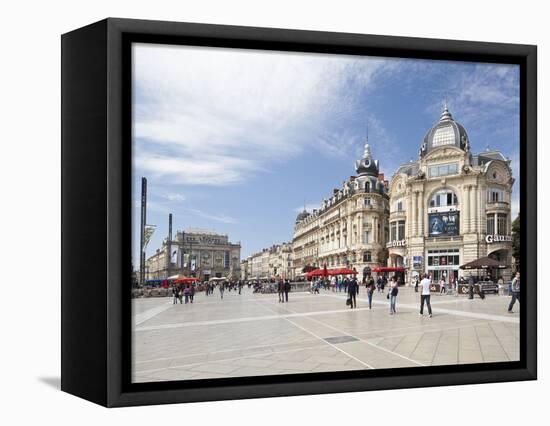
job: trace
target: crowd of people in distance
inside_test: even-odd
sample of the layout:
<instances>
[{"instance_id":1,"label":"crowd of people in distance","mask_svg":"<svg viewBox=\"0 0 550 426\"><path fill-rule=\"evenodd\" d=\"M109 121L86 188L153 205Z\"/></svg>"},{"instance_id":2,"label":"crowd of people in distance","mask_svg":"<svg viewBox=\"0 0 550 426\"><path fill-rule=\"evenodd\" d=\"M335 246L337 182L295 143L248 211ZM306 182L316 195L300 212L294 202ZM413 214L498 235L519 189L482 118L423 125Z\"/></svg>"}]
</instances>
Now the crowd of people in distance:
<instances>
[{"instance_id":1,"label":"crowd of people in distance","mask_svg":"<svg viewBox=\"0 0 550 426\"><path fill-rule=\"evenodd\" d=\"M277 293L279 303L288 303L292 286L289 279L283 279L279 277L267 281L245 282L241 280L235 281L226 281L206 282L200 285L200 289L205 291L206 296L213 295L217 287L222 300L225 291L241 293L243 286L253 287L253 292ZM316 277L311 280L309 290L311 294L320 294L320 289L339 293L342 292L347 295L346 305L353 309L357 307L357 297L361 285L355 276L347 277ZM386 297L389 302L389 315L396 315L397 298L402 281L400 276L393 276L389 278L385 275L378 276L376 280L370 275L363 278L362 283L366 289L368 308L372 309L373 293L382 293L387 289ZM470 276L467 280L463 277L455 278L448 283L443 278L439 282L439 295L449 294L459 295L459 286L468 285L468 298L473 299L475 294L484 299L484 291L480 288L476 289L474 277ZM414 292L420 292L420 307L419 314L423 317L425 305L429 317L432 317L431 295L434 286L430 274L425 274L421 277L417 276L413 278ZM172 286L173 304L184 304L193 303L197 289L194 284L180 284ZM508 307L508 313L514 313L513 308L516 302L520 302L520 274L518 271L509 285L509 294L511 298Z\"/></svg>"},{"instance_id":2,"label":"crowd of people in distance","mask_svg":"<svg viewBox=\"0 0 550 426\"><path fill-rule=\"evenodd\" d=\"M344 292L347 296L346 303L351 309L356 308L356 300L359 293L360 284L355 277L331 277L317 277L310 280L310 294L319 294L320 289L336 292ZM389 302L389 312L392 316L397 313L396 307L399 288L402 283L400 276L393 276L389 278L385 275L378 276L376 280L370 275L363 279L367 294L368 308L372 310L372 301L374 292L383 293L388 286L386 297ZM459 286L467 285L468 298L473 299L475 295L482 299L486 298L484 292L480 287L476 287L474 277L470 275L469 279L456 277L448 282L443 277L439 281L439 289L434 290L441 295L450 294L459 295ZM420 307L419 314L423 316L425 306L430 319L432 316L431 296L434 285L432 278L428 273L413 279L414 292L420 292ZM520 275L518 271L509 286L509 294L511 298L508 308L508 312L513 313L513 305L520 300ZM488 276L482 279L488 281Z\"/></svg>"}]
</instances>

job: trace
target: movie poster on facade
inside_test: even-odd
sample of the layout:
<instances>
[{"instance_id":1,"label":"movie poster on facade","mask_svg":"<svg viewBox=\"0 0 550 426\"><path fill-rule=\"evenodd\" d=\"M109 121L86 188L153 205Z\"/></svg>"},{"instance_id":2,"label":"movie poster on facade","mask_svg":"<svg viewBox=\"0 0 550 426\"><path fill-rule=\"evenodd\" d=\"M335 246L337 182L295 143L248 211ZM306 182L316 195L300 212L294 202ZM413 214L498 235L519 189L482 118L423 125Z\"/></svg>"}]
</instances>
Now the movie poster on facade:
<instances>
[{"instance_id":1,"label":"movie poster on facade","mask_svg":"<svg viewBox=\"0 0 550 426\"><path fill-rule=\"evenodd\" d=\"M454 211L452 212L434 213L430 213L428 218L429 224L429 236L433 237L446 236L454 236L459 235L459 212Z\"/></svg>"}]
</instances>

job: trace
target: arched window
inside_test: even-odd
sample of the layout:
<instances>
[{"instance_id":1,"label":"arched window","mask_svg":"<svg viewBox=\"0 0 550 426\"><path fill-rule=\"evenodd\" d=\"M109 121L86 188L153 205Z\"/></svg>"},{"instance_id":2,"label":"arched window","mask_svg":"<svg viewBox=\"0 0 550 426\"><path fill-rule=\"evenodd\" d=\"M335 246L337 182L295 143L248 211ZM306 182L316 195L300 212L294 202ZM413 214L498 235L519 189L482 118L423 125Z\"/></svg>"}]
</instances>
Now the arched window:
<instances>
[{"instance_id":1,"label":"arched window","mask_svg":"<svg viewBox=\"0 0 550 426\"><path fill-rule=\"evenodd\" d=\"M434 193L431 198L429 202L429 208L436 208L456 206L458 205L458 200L455 193L451 190L441 190Z\"/></svg>"},{"instance_id":2,"label":"arched window","mask_svg":"<svg viewBox=\"0 0 550 426\"><path fill-rule=\"evenodd\" d=\"M370 182L366 181L365 184L365 192L370 192Z\"/></svg>"}]
</instances>

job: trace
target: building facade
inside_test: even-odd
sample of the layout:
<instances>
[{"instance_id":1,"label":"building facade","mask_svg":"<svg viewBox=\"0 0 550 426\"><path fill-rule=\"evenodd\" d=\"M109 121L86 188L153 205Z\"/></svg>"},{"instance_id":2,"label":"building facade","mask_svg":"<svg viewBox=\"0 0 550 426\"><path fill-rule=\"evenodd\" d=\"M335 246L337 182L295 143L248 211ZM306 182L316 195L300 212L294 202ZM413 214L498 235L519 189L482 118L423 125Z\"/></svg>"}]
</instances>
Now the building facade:
<instances>
[{"instance_id":1,"label":"building facade","mask_svg":"<svg viewBox=\"0 0 550 426\"><path fill-rule=\"evenodd\" d=\"M353 268L363 277L369 275L374 266L385 264L387 259L386 243L389 232L388 225L389 205L388 184L379 170L379 161L372 158L370 147L367 140L362 159L356 161L355 168L357 174L345 181L340 189L334 189L331 197L322 201L320 209L309 212L305 210L298 215L295 223L292 246L294 276L302 275L309 268L319 267L336 268Z\"/></svg>"},{"instance_id":2,"label":"building facade","mask_svg":"<svg viewBox=\"0 0 550 426\"><path fill-rule=\"evenodd\" d=\"M277 277L285 279L293 279L292 254L292 245L286 242L281 244L277 244L251 255L241 263L241 272L245 267L245 272L241 274L242 278L247 280L262 279L269 279Z\"/></svg>"},{"instance_id":3,"label":"building facade","mask_svg":"<svg viewBox=\"0 0 550 426\"><path fill-rule=\"evenodd\" d=\"M511 265L512 260L511 215L512 188L514 183L510 162L500 152L487 150L478 154L473 154L467 133L463 126L454 120L446 105L439 121L428 131L421 145L418 160L403 164L392 178L390 188L389 238L387 245L389 255L388 266L401 266L407 269L406 279L410 281L418 274L429 273L434 280L444 279L448 281L454 278L478 273L459 270L459 266L485 256L489 256ZM510 278L510 269L499 272L505 280Z\"/></svg>"},{"instance_id":4,"label":"building facade","mask_svg":"<svg viewBox=\"0 0 550 426\"><path fill-rule=\"evenodd\" d=\"M163 241L162 245L153 256L149 257L146 262L146 271L147 279L163 279L178 274L195 277L205 281L213 277L224 277L236 279L241 278L240 261L240 254L241 246L239 242L235 243L230 242L227 235L200 229L191 229L184 231L178 231L174 240L169 244L167 240Z\"/></svg>"}]
</instances>

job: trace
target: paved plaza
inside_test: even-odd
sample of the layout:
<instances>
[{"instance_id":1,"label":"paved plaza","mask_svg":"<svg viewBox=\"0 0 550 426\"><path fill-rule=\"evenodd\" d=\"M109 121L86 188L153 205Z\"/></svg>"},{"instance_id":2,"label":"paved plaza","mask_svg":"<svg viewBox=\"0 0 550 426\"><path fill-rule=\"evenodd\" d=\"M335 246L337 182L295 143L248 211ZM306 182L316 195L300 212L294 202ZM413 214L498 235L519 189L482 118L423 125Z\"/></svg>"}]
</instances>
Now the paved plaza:
<instances>
[{"instance_id":1,"label":"paved plaza","mask_svg":"<svg viewBox=\"0 0 550 426\"><path fill-rule=\"evenodd\" d=\"M484 299L469 300L464 296L432 294L433 318L419 315L419 295L411 288L400 288L396 315L389 315L389 304L384 294L375 292L372 309L368 309L365 287L361 287L356 310L345 306L346 293L320 290L320 294L289 293L289 303L278 303L278 294L254 294L246 286L240 295L234 291L225 291L223 301L217 288L212 296L197 293L193 304L173 305L172 298L151 298L133 299L133 382L143 382L352 370L472 363L514 361L519 359L519 302L514 308L514 314L506 313L510 296L489 295Z\"/></svg>"}]
</instances>

